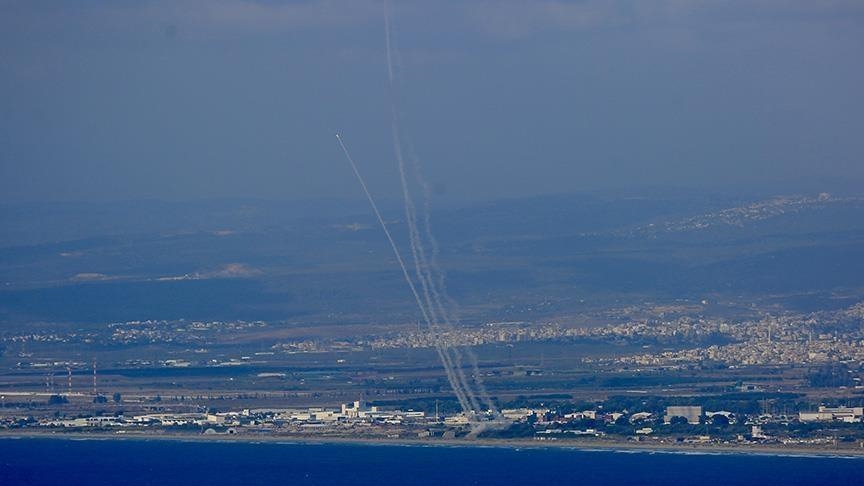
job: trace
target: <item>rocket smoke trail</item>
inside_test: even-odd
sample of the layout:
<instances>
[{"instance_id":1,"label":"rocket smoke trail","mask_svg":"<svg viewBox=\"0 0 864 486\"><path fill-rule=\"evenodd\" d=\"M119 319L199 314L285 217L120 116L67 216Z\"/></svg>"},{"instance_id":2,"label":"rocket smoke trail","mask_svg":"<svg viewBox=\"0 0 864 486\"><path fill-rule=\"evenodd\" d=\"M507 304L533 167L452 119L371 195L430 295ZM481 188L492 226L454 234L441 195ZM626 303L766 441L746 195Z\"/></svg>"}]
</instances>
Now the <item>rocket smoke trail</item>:
<instances>
[{"instance_id":1,"label":"rocket smoke trail","mask_svg":"<svg viewBox=\"0 0 864 486\"><path fill-rule=\"evenodd\" d=\"M420 259L415 259L414 264L415 270L421 276L420 280L425 298L421 297L414 282L411 278L406 264L379 209L358 168L340 135L336 133L336 138L364 193L388 241L406 282L428 328L435 333L434 345L437 353L444 367L446 375L460 405L473 427L472 433L481 431L482 427L478 427L477 419L479 408L468 383L467 378L461 368L461 362L462 358L457 349L450 346L440 337L441 324L437 321L437 316L433 319L435 310L430 301L428 281L419 264Z\"/></svg>"},{"instance_id":2,"label":"rocket smoke trail","mask_svg":"<svg viewBox=\"0 0 864 486\"><path fill-rule=\"evenodd\" d=\"M456 322L452 310L455 306L447 295L443 273L437 263L438 246L431 232L428 185L423 177L419 159L412 153L412 166L415 179L423 191L424 201L423 211L424 221L423 234L419 231L416 206L410 193L402 147L401 125L397 103L396 89L397 73L393 66L394 48L391 39L391 26L388 9L385 13L385 42L391 105L392 124L391 131L394 153L398 166L410 243L415 272L420 285L426 308L424 312L431 320L430 330L435 334L436 341L444 350L442 362L449 375L456 375L456 382L450 382L454 389L461 388L460 394L466 396L471 408L462 408L470 420L477 419L482 412L477 395L487 410L496 418L498 414L482 383L475 355L470 350L452 346L441 336L441 331L452 331ZM472 368L473 386L462 367L463 354L467 356ZM424 238L432 249L432 257L427 256ZM474 423L476 432L481 428Z\"/></svg>"},{"instance_id":3,"label":"rocket smoke trail","mask_svg":"<svg viewBox=\"0 0 864 486\"><path fill-rule=\"evenodd\" d=\"M449 336L455 333L454 324L459 324L455 314L456 304L447 296L443 272L437 263L438 245L432 234L430 218L430 197L428 185L423 177L419 158L411 151L411 171L405 162L396 87L399 72L394 67L394 50L391 35L391 26L388 6L385 12L385 43L391 114L391 137L401 185L411 256L412 278L409 266L403 258L366 184L340 135L336 133L336 138L381 226L427 327L432 334L434 346L444 368L448 381L471 428L471 437L488 428L501 426L500 416L484 387L475 356L470 349L452 345ZM411 193L408 177L409 172L413 173L415 182L423 191L422 230L418 220L418 211ZM465 366L466 356L470 366L471 375L466 374ZM430 257L427 243L432 252Z\"/></svg>"},{"instance_id":4,"label":"rocket smoke trail","mask_svg":"<svg viewBox=\"0 0 864 486\"><path fill-rule=\"evenodd\" d=\"M340 135L336 134L337 140L363 190L365 195L371 206L385 234L404 277L420 310L427 327L434 329L435 325L430 317L408 272L407 267L373 197ZM444 365L448 380L453 388L462 409L470 410L469 400L460 384L458 376L454 373L452 361L446 348L436 338L435 343L436 350Z\"/></svg>"},{"instance_id":5,"label":"rocket smoke trail","mask_svg":"<svg viewBox=\"0 0 864 486\"><path fill-rule=\"evenodd\" d=\"M443 304L439 301L438 305L445 311L445 321L458 325L459 318L454 315L458 313L458 305L447 295L444 280L444 273L438 264L437 259L439 252L438 244L431 231L430 204L430 194L429 187L422 175L422 169L419 163L419 158L411 151L411 158L414 168L414 173L418 183L422 187L424 198L424 232L432 251L429 261L429 266L432 272L436 274L436 282L441 290L439 299L444 299ZM476 356L470 348L463 348L472 367L473 375L480 397L487 409L496 420L501 418L495 405L488 393L482 380L482 376L479 369Z\"/></svg>"},{"instance_id":6,"label":"rocket smoke trail","mask_svg":"<svg viewBox=\"0 0 864 486\"><path fill-rule=\"evenodd\" d=\"M462 366L462 357L458 349L451 347L441 335L441 319L445 317L445 323L450 327L446 315L440 305L439 293L431 277L424 247L417 228L416 210L408 186L400 136L398 111L396 107L390 29L389 15L385 15L385 41L389 83L391 95L392 135L394 152L398 166L408 229L410 246L415 273L421 288L425 304L424 313L429 316L430 321L429 325L437 347L441 349L442 363L448 375L456 378L450 382L455 394L466 397L468 403L462 406L463 411L471 422L481 410Z\"/></svg>"},{"instance_id":7,"label":"rocket smoke trail","mask_svg":"<svg viewBox=\"0 0 864 486\"><path fill-rule=\"evenodd\" d=\"M437 342L444 348L445 359L443 363L446 369L455 375L458 381L453 385L460 388L469 401L470 408L464 411L470 414L476 414L480 408L472 391L468 380L461 365L462 358L457 349L449 346L440 336L442 330L441 318L449 328L449 321L445 312L440 303L439 291L431 277L424 247L417 228L416 219L416 210L407 185L404 162L399 141L398 125L394 122L393 127L394 150L397 159L405 206L406 219L409 231L409 240L415 272L421 288L427 312L432 322L430 329L434 334Z\"/></svg>"}]
</instances>

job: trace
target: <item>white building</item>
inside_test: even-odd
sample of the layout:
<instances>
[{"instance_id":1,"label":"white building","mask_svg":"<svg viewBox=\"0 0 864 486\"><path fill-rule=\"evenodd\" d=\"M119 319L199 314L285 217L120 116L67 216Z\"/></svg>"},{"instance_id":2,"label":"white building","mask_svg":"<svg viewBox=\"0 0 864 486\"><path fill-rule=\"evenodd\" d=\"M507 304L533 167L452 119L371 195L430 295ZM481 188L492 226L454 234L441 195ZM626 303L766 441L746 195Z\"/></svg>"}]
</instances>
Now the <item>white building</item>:
<instances>
[{"instance_id":1,"label":"white building","mask_svg":"<svg viewBox=\"0 0 864 486\"><path fill-rule=\"evenodd\" d=\"M818 412L799 412L799 421L804 422L829 421L840 421L850 423L854 423L861 422L864 415L864 407L831 407L819 406Z\"/></svg>"},{"instance_id":2,"label":"white building","mask_svg":"<svg viewBox=\"0 0 864 486\"><path fill-rule=\"evenodd\" d=\"M352 402L354 403L350 405L346 404L342 404L341 409L341 413L344 417L351 418L365 418L374 413L378 413L378 407L372 406L367 406L366 402L362 400Z\"/></svg>"},{"instance_id":3,"label":"white building","mask_svg":"<svg viewBox=\"0 0 864 486\"><path fill-rule=\"evenodd\" d=\"M702 406L670 406L666 408L666 412L664 418L664 423L669 424L673 417L682 417L686 419L689 424L698 424L702 415Z\"/></svg>"}]
</instances>

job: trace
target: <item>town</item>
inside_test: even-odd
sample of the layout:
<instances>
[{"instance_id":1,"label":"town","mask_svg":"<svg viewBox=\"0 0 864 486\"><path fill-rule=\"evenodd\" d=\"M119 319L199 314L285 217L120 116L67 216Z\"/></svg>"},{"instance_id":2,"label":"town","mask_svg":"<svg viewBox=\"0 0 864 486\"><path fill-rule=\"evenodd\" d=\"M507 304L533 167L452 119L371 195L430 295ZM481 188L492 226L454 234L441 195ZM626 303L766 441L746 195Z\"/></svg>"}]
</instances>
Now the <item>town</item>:
<instances>
[{"instance_id":1,"label":"town","mask_svg":"<svg viewBox=\"0 0 864 486\"><path fill-rule=\"evenodd\" d=\"M482 438L548 441L577 441L582 444L607 445L623 442L665 446L698 445L800 447L817 449L864 449L864 407L833 407L819 406L817 410L788 415L767 413L748 415L722 410L708 410L699 405L668 405L655 412L643 411L651 407L616 408L613 400L582 411L572 403L555 406L525 407L502 409L499 413L499 421L494 423L492 414L479 418L493 424ZM469 419L462 413L448 415L374 406L360 400L334 408L319 407L299 408L263 408L226 411L171 412L156 403L148 413L122 411L123 399L115 396L116 412L81 413L70 416L59 412L43 417L7 415L5 408L0 423L0 433L73 434L185 436L231 436L251 438L316 439L350 438L357 439L454 440L469 436ZM68 403L65 398L53 398L56 403Z\"/></svg>"},{"instance_id":2,"label":"town","mask_svg":"<svg viewBox=\"0 0 864 486\"><path fill-rule=\"evenodd\" d=\"M367 326L362 333L307 334L306 327L256 321L141 320L72 329L46 328L2 336L5 369L0 387L0 433L269 437L302 439L459 440L470 437L486 440L555 441L590 444L691 445L861 449L864 439L864 364L864 302L836 310L805 313L757 311L755 315L721 318L705 314L705 301L666 305L631 306L594 315L597 325L576 325L566 322L483 322L436 334L411 326ZM481 358L478 370L497 409L468 418L452 397L433 352L436 340L476 350Z\"/></svg>"},{"instance_id":3,"label":"town","mask_svg":"<svg viewBox=\"0 0 864 486\"><path fill-rule=\"evenodd\" d=\"M635 317L626 314L633 309L623 309L615 318L624 322L595 326L573 326L565 323L493 322L438 333L410 330L334 338L306 337L269 343L269 352L310 353L369 350L431 348L440 340L455 346L477 346L508 343L595 340L638 343L646 348L663 347L662 351L604 358L584 358L585 363L607 362L628 365L657 366L676 366L715 362L730 366L755 365L786 365L864 361L864 302L841 310L799 314L787 312L781 315L767 315L758 320L747 319L737 321L688 315L668 319L662 309L643 309L639 312L649 316ZM25 352L28 343L113 345L156 344L199 345L192 352L200 357L207 354L206 346L216 344L223 336L266 331L272 327L263 321L247 322L147 321L108 324L104 331L97 329L80 332L32 332L1 337L4 346L21 348L20 357L31 358L32 354ZM21 360L18 367L52 367L55 363ZM186 360L161 360L164 366L174 366ZM216 360L208 364L225 365L224 361Z\"/></svg>"}]
</instances>

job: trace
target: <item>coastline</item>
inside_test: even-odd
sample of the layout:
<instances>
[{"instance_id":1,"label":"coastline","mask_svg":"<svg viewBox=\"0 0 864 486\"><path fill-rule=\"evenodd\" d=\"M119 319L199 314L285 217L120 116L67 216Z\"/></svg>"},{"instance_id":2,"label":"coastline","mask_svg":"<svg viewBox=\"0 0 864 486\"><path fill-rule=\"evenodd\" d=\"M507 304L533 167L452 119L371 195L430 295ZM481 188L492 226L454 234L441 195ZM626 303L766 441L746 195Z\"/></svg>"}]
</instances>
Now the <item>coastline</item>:
<instances>
[{"instance_id":1,"label":"coastline","mask_svg":"<svg viewBox=\"0 0 864 486\"><path fill-rule=\"evenodd\" d=\"M628 441L599 441L595 442L486 439L428 439L328 437L253 435L247 434L225 435L186 434L182 433L151 434L147 433L100 433L10 432L2 431L0 435L0 440L26 440L30 439L73 440L168 441L198 443L276 444L317 446L324 445L380 446L497 448L542 450L547 449L592 452L651 453L691 455L749 455L864 459L864 448L797 447L793 446L748 444L734 445L669 444L639 443Z\"/></svg>"}]
</instances>

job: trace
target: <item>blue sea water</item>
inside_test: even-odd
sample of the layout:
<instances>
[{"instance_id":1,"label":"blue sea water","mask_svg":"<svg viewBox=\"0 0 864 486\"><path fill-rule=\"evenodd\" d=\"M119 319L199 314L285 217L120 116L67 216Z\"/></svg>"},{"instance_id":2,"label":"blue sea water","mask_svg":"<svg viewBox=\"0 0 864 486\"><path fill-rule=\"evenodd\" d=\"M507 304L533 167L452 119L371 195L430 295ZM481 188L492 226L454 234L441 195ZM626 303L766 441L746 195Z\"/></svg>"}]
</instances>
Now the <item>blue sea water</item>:
<instances>
[{"instance_id":1,"label":"blue sea water","mask_svg":"<svg viewBox=\"0 0 864 486\"><path fill-rule=\"evenodd\" d=\"M864 459L858 458L737 454L689 454L656 452L592 451L556 448L452 447L334 444L313 445L282 443L196 442L131 440L0 439L0 485L166 485L177 484L238 485L261 484L298 485L491 485L508 484L531 485L748 485L864 485Z\"/></svg>"}]
</instances>

